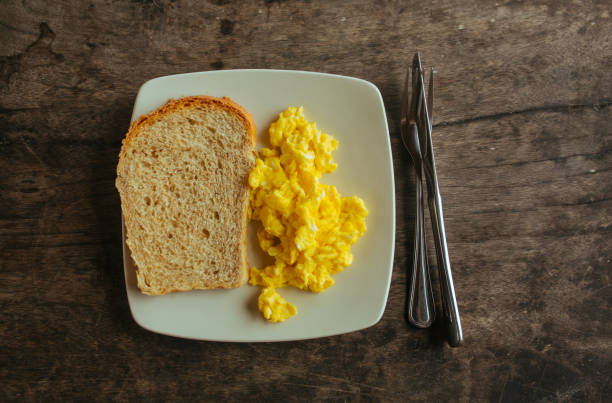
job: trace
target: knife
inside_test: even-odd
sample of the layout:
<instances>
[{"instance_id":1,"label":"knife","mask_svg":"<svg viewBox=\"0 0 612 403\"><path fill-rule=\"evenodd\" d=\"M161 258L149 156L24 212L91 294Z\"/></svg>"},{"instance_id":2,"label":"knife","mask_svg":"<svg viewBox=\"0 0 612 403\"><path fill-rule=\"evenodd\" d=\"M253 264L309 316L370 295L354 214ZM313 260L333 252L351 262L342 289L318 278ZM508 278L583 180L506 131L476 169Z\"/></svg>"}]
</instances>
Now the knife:
<instances>
[{"instance_id":1,"label":"knife","mask_svg":"<svg viewBox=\"0 0 612 403\"><path fill-rule=\"evenodd\" d=\"M425 100L420 119L419 134L427 137L420 140L424 150L423 161L424 170L427 178L428 202L432 225L433 235L437 257L440 285L444 315L447 321L447 327L449 346L459 346L463 341L463 336L459 312L452 275L446 237L442 207L442 202L440 194L432 140L433 106L433 69L430 70L429 93L426 97L422 68L420 58L417 53L418 63L418 79L420 83L419 87Z\"/></svg>"}]
</instances>

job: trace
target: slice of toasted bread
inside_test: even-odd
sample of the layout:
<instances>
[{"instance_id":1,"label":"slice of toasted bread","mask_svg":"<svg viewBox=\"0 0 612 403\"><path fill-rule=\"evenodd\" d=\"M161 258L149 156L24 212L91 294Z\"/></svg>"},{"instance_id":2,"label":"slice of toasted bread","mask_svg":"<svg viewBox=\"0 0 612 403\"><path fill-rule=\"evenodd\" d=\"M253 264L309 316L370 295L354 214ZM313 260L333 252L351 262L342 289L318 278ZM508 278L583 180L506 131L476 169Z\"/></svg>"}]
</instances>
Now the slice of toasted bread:
<instances>
[{"instance_id":1,"label":"slice of toasted bread","mask_svg":"<svg viewBox=\"0 0 612 403\"><path fill-rule=\"evenodd\" d=\"M175 291L202 289L239 287L248 280L247 232L248 176L255 162L255 127L251 114L228 98L193 96L170 101L162 107L132 123L123 143L117 168L116 186L120 193L123 217L127 233L127 244L137 268L138 286L144 294L160 295Z\"/></svg>"}]
</instances>

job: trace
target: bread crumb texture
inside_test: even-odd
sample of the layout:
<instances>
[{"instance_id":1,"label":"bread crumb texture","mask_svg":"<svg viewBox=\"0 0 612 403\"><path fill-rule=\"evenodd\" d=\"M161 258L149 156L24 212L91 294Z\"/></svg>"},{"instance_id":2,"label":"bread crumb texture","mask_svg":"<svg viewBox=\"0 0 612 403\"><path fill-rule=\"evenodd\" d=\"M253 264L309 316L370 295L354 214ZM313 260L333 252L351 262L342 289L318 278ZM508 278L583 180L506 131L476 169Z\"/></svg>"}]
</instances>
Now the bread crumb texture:
<instances>
[{"instance_id":1,"label":"bread crumb texture","mask_svg":"<svg viewBox=\"0 0 612 403\"><path fill-rule=\"evenodd\" d=\"M160 295L175 291L238 287L248 280L247 233L247 212L249 197L248 176L255 163L255 125L249 113L228 98L193 96L170 101L156 111L142 117L132 124L123 142L117 169L116 186L120 193L123 217L127 233L126 241L137 269L138 286L144 294Z\"/></svg>"}]
</instances>

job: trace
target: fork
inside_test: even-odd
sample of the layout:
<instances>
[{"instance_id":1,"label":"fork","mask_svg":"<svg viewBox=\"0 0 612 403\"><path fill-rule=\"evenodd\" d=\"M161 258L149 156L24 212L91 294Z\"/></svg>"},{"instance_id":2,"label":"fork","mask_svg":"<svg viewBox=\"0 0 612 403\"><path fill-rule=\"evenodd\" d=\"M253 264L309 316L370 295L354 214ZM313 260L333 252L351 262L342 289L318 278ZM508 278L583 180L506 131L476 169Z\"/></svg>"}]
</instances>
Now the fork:
<instances>
[{"instance_id":1,"label":"fork","mask_svg":"<svg viewBox=\"0 0 612 403\"><path fill-rule=\"evenodd\" d=\"M414 234L414 248L407 311L408 322L417 327L424 328L431 326L435 316L435 309L429 274L425 240L422 175L423 167L423 160L421 150L424 145L421 140L427 137L420 136L417 120L424 106L424 102L418 76L418 70L409 68L407 74L404 87L402 102L401 129L401 136L404 144L410 154L413 161L416 174L416 208Z\"/></svg>"}]
</instances>

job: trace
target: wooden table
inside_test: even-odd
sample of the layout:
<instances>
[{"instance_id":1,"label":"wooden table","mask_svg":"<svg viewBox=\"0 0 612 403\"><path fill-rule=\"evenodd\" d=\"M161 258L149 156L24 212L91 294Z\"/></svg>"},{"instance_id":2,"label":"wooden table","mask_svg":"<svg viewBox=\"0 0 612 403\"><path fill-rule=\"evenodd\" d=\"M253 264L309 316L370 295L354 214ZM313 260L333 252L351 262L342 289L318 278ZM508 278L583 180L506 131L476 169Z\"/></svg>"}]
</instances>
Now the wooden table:
<instances>
[{"instance_id":1,"label":"wooden table","mask_svg":"<svg viewBox=\"0 0 612 403\"><path fill-rule=\"evenodd\" d=\"M339 400L594 401L610 399L612 348L610 268L612 256L612 7L610 1L434 1L430 2L304 1L176 1L86 2L5 1L0 4L0 195L1 289L0 400L271 400L288 401L330 398ZM360 332L316 340L271 344L239 344L189 341L158 335L141 329L131 318L124 287L120 233L120 204L114 181L119 146L128 126L135 95L141 83L154 77L184 72L240 68L302 69L360 77L379 86L387 109L393 151L397 199L397 242L392 282L385 315L376 326ZM409 158L400 142L398 127L400 88L408 61L418 49L426 66L434 65L437 73L434 139L451 256L466 338L464 347L450 348L441 340L439 328L415 330L404 319L414 191Z\"/></svg>"}]
</instances>

